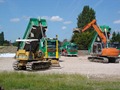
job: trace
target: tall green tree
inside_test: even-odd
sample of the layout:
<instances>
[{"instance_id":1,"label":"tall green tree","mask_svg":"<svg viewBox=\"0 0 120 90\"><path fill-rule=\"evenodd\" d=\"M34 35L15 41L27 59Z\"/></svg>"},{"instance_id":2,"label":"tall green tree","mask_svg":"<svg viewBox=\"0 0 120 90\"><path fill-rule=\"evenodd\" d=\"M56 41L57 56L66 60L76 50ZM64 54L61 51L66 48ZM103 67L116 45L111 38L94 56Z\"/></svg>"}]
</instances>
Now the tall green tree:
<instances>
[{"instance_id":1,"label":"tall green tree","mask_svg":"<svg viewBox=\"0 0 120 90\"><path fill-rule=\"evenodd\" d=\"M83 33L74 33L72 37L71 42L73 42L77 44L79 49L88 49L88 47L92 40L94 32L95 32L92 27L90 28L85 32ZM82 28L89 23L94 19L95 19L95 11L91 8L88 6L84 6L83 10L82 11L78 16L77 21L77 28Z\"/></svg>"},{"instance_id":2,"label":"tall green tree","mask_svg":"<svg viewBox=\"0 0 120 90\"><path fill-rule=\"evenodd\" d=\"M0 45L3 45L4 43L4 32L1 32L0 35Z\"/></svg>"},{"instance_id":3,"label":"tall green tree","mask_svg":"<svg viewBox=\"0 0 120 90\"><path fill-rule=\"evenodd\" d=\"M84 6L83 11L78 15L77 22L77 27L79 28L83 28L83 27L94 19L95 19L95 11L91 8L88 6Z\"/></svg>"}]
</instances>

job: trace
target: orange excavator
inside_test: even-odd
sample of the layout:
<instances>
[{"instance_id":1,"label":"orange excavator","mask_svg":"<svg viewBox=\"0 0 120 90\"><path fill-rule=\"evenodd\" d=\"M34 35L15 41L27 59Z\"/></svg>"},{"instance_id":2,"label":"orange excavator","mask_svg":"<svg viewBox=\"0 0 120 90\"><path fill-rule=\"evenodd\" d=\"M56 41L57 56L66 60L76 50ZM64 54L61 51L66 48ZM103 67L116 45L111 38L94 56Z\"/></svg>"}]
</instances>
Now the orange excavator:
<instances>
[{"instance_id":1,"label":"orange excavator","mask_svg":"<svg viewBox=\"0 0 120 90\"><path fill-rule=\"evenodd\" d=\"M97 24L95 19L93 20L88 24L81 30L83 32L87 30L91 27L93 27L96 32L97 32L98 36L100 39L99 43L98 41L95 41L92 47L91 55L92 56L87 58L91 61L104 62L108 63L109 62L119 63L120 59L118 56L119 56L119 50L115 48L109 47L108 45L108 41L107 43L108 39L107 41L108 37L106 33L105 35L106 32L102 32L98 25Z\"/></svg>"}]
</instances>

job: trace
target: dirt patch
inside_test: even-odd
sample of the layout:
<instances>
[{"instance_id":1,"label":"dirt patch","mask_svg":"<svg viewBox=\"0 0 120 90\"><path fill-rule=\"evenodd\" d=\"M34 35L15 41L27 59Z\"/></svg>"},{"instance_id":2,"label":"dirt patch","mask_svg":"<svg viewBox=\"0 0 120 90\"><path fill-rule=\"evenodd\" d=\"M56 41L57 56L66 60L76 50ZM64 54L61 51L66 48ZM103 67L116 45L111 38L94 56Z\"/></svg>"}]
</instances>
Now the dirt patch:
<instances>
[{"instance_id":1,"label":"dirt patch","mask_svg":"<svg viewBox=\"0 0 120 90\"><path fill-rule=\"evenodd\" d=\"M4 47L0 48L0 53L16 53L17 47L13 46L2 46Z\"/></svg>"}]
</instances>

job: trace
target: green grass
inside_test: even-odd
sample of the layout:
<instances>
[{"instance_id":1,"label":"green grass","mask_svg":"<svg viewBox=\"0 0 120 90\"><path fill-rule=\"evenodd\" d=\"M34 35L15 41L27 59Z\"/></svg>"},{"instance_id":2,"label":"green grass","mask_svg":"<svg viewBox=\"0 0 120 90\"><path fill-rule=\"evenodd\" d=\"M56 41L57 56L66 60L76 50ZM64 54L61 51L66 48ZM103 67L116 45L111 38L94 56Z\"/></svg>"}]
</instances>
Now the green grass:
<instances>
[{"instance_id":1,"label":"green grass","mask_svg":"<svg viewBox=\"0 0 120 90\"><path fill-rule=\"evenodd\" d=\"M16 72L9 73L7 72L1 72L0 75L0 86L1 86L6 90L120 90L120 80L114 81L116 80L112 81L106 81L102 80L100 81L96 80L92 80L88 79L85 77L78 74L69 74L71 75L67 74L44 74L30 73L24 74L26 73Z\"/></svg>"}]
</instances>

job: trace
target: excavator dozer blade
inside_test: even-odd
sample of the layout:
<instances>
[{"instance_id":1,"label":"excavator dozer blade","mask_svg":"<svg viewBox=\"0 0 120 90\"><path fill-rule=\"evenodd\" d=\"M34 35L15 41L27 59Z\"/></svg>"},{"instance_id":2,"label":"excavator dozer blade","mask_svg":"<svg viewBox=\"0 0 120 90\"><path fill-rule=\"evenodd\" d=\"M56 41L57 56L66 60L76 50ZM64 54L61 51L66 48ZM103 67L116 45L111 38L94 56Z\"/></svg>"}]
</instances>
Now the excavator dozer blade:
<instances>
[{"instance_id":1,"label":"excavator dozer blade","mask_svg":"<svg viewBox=\"0 0 120 90\"><path fill-rule=\"evenodd\" d=\"M54 67L60 67L59 60L51 60L51 66Z\"/></svg>"}]
</instances>

